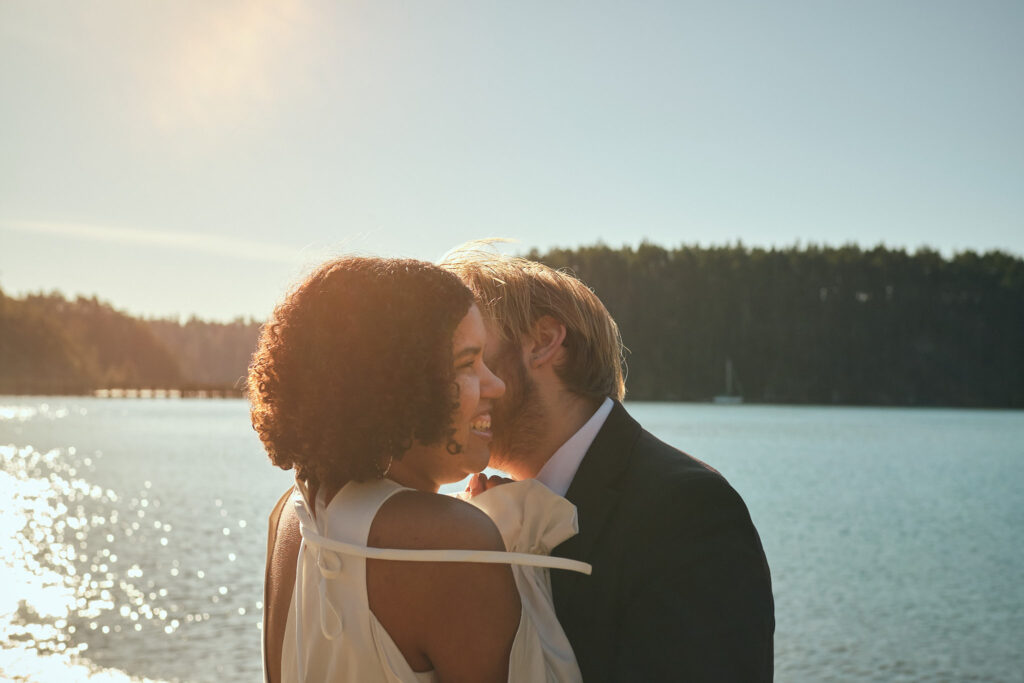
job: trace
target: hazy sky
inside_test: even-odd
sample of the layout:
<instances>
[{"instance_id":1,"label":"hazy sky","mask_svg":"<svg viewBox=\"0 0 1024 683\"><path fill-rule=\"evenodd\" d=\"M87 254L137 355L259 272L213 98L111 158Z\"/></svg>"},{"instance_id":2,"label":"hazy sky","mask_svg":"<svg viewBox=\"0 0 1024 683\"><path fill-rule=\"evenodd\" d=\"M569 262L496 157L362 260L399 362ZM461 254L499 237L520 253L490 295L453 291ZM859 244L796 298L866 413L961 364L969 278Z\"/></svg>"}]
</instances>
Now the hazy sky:
<instances>
[{"instance_id":1,"label":"hazy sky","mask_svg":"<svg viewBox=\"0 0 1024 683\"><path fill-rule=\"evenodd\" d=\"M325 257L352 252L434 259L462 240L507 236L528 247L635 244L645 238L661 244L743 242L753 245L848 243L1024 252L1024 3L934 0L718 2L478 2L179 0L173 2L5 0L0 5L0 283L7 294L41 289L94 294L136 314L265 315L294 279Z\"/></svg>"}]
</instances>

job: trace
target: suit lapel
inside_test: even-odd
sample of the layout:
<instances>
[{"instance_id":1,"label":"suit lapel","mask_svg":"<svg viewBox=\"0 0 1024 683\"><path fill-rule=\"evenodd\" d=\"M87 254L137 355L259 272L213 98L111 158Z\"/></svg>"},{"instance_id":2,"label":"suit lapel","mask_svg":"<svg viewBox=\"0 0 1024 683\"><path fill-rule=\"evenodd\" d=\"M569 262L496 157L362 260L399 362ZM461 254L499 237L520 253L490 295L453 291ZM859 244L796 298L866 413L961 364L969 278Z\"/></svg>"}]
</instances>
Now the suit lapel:
<instances>
[{"instance_id":1,"label":"suit lapel","mask_svg":"<svg viewBox=\"0 0 1024 683\"><path fill-rule=\"evenodd\" d=\"M633 445L641 431L640 425L632 419L621 404L617 400L608 417L583 459L566 495L567 499L578 508L579 533L554 549L552 555L589 562L595 548L621 497L622 476L629 463ZM553 594L557 612L561 613L568 607L579 581L587 579L576 572L551 572ZM594 575L598 575L602 568L594 566Z\"/></svg>"}]
</instances>

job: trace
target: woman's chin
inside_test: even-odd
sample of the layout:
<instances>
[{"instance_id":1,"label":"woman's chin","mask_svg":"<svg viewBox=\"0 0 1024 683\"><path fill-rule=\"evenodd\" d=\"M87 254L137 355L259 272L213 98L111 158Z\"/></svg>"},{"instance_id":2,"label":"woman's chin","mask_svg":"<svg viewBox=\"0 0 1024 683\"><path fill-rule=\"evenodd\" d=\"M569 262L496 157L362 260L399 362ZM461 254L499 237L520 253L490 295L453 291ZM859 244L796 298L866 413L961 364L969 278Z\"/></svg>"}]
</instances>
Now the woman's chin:
<instances>
[{"instance_id":1,"label":"woman's chin","mask_svg":"<svg viewBox=\"0 0 1024 683\"><path fill-rule=\"evenodd\" d=\"M467 454L471 456L467 460L467 470L468 474L475 474L484 471L488 466L490 458L490 454L489 449L480 454Z\"/></svg>"}]
</instances>

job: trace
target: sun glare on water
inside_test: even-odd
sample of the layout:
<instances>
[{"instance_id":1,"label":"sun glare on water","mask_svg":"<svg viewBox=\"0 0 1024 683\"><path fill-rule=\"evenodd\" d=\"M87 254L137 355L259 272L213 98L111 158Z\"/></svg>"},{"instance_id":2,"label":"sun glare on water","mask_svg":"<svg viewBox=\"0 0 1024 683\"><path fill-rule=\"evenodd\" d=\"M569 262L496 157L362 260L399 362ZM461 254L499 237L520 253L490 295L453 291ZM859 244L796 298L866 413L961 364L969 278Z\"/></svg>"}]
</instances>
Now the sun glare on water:
<instances>
[{"instance_id":1,"label":"sun glare on water","mask_svg":"<svg viewBox=\"0 0 1024 683\"><path fill-rule=\"evenodd\" d=\"M104 509L118 498L113 491L100 489L75 476L77 468L62 461L64 457L77 455L74 448L39 452L30 446L20 447L0 445L0 499L6 502L0 509L0 594L0 632L4 633L0 656L0 674L24 681L69 680L133 681L120 671L99 668L78 657L88 649L88 644L75 637L77 629L94 624L115 606L112 591L116 584L107 564L89 564L90 571L82 573L79 566L88 562L86 541L91 529L117 521L117 512ZM4 408L0 419L25 419L39 412ZM109 564L117 560L108 553L104 556ZM80 464L88 467L92 461L85 457Z\"/></svg>"},{"instance_id":2,"label":"sun glare on water","mask_svg":"<svg viewBox=\"0 0 1024 683\"><path fill-rule=\"evenodd\" d=\"M95 484L103 452L84 453L72 446L48 450L0 441L0 582L0 679L28 683L71 680L124 682L143 680L120 669L151 666L146 658L156 646L172 657L216 625L223 614L250 615L247 627L256 635L262 603L254 602L212 572L188 551L193 541L170 524L170 511L147 480L137 491L118 491ZM0 424L6 439L17 435L21 424L85 416L85 408L52 407L46 403L0 405ZM229 513L220 506L224 536L229 534ZM225 547L226 563L233 564L237 557ZM231 524L245 530L245 519L230 520ZM144 656L141 665L134 653Z\"/></svg>"}]
</instances>

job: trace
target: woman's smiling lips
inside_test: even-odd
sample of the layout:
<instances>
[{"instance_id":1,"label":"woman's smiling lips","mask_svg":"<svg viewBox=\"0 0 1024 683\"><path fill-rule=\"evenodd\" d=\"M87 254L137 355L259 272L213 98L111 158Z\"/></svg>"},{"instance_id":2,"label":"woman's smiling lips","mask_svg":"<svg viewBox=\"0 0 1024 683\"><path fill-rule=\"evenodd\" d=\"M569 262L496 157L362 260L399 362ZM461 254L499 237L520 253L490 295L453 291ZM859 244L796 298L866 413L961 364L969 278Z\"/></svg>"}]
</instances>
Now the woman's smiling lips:
<instances>
[{"instance_id":1,"label":"woman's smiling lips","mask_svg":"<svg viewBox=\"0 0 1024 683\"><path fill-rule=\"evenodd\" d=\"M489 412L487 412L476 415L470 423L470 429L478 436L489 439L492 435L491 430L491 416Z\"/></svg>"}]
</instances>

